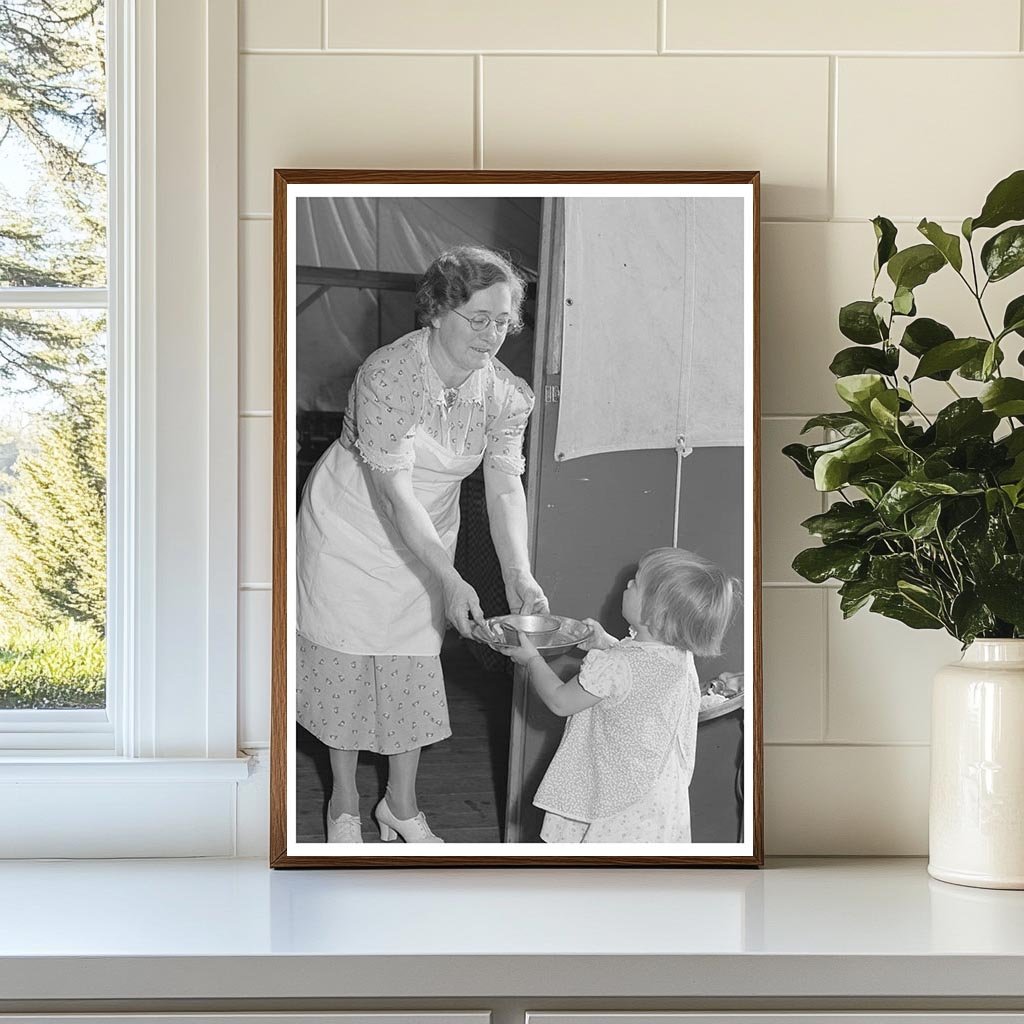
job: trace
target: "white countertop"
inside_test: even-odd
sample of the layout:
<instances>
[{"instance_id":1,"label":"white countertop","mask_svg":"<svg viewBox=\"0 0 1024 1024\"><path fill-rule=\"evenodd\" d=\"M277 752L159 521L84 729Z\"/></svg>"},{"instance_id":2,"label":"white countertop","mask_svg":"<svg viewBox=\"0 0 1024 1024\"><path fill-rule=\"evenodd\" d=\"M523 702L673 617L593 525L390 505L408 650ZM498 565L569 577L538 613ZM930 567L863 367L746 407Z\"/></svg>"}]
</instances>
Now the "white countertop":
<instances>
[{"instance_id":1,"label":"white countertop","mask_svg":"<svg viewBox=\"0 0 1024 1024\"><path fill-rule=\"evenodd\" d=\"M919 859L801 859L771 859L766 869L269 870L261 861L213 860L0 863L0 1000L67 999L219 998L610 995L684 996L693 998L783 996L1024 997L1024 893L969 889L931 880Z\"/></svg>"}]
</instances>

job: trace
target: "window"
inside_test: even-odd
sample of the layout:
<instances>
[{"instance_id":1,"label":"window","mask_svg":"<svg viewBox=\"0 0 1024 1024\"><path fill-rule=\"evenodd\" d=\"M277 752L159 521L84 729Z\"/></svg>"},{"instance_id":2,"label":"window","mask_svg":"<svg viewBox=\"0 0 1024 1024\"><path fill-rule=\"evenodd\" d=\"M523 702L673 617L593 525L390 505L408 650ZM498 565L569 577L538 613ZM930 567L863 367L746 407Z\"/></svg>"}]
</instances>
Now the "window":
<instances>
[{"instance_id":1,"label":"window","mask_svg":"<svg viewBox=\"0 0 1024 1024\"><path fill-rule=\"evenodd\" d=\"M91 199L69 178L37 185L53 257L43 267L64 274L32 279L11 273L16 261L41 252L26 229L9 244L0 241L0 316L22 318L39 342L48 338L79 355L67 380L106 374L105 432L95 402L72 424L78 449L106 467L105 699L85 686L77 707L40 706L0 711L0 857L60 857L226 855L264 841L266 805L247 782L251 766L237 751L238 448L237 361L237 8L235 2L186 4L156 0L0 0L0 154L12 160L15 131L3 118L21 111L7 59L12 32L34 59L47 47L74 37L74 20L87 17L107 87L91 82L102 106L99 131L64 136L63 156L91 163L97 199ZM0 224L29 223L22 203L6 198L33 187L24 164L0 162ZM82 531L70 553L89 562L67 572L78 588L103 575L103 550ZM68 84L39 74L29 80L39 94L74 105L90 102ZM105 215L107 244L89 239L60 202ZM56 424L68 398L40 394L36 403ZM94 655L74 646L74 668L100 675ZM80 442L106 433L106 458ZM10 433L17 433L36 412L31 408L12 417ZM59 119L54 110L39 122L56 133ZM47 443L67 452L70 442L60 435ZM0 380L4 409L12 380ZM0 438L0 475L7 449ZM30 18L28 36L16 18Z\"/></svg>"},{"instance_id":2,"label":"window","mask_svg":"<svg viewBox=\"0 0 1024 1024\"><path fill-rule=\"evenodd\" d=\"M43 733L59 733L64 746L74 732L84 733L72 746L110 746L106 680L107 512L107 108L106 3L102 0L3 0L0 11L0 203L0 495L0 729L21 734L26 745Z\"/></svg>"}]
</instances>

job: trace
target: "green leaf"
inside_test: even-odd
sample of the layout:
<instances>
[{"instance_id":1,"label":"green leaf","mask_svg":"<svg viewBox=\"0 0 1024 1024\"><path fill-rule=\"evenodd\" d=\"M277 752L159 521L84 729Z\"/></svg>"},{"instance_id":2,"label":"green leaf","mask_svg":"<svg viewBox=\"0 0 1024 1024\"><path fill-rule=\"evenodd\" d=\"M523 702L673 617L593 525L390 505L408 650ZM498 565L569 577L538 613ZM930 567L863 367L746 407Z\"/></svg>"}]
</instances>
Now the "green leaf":
<instances>
[{"instance_id":1,"label":"green leaf","mask_svg":"<svg viewBox=\"0 0 1024 1024\"><path fill-rule=\"evenodd\" d=\"M871 433L865 433L856 438L842 450L844 461L851 466L868 459L876 452L887 445L888 441L883 435ZM895 394L895 392L887 392L887 394Z\"/></svg>"},{"instance_id":2,"label":"green leaf","mask_svg":"<svg viewBox=\"0 0 1024 1024\"><path fill-rule=\"evenodd\" d=\"M1024 294L1010 301L1004 312L1003 321L1004 333L1008 333L1011 330L1024 338Z\"/></svg>"},{"instance_id":3,"label":"green leaf","mask_svg":"<svg viewBox=\"0 0 1024 1024\"><path fill-rule=\"evenodd\" d=\"M861 500L849 504L842 502L835 503L827 511L804 520L801 525L809 532L827 544L851 538L875 531L879 528L879 523L870 502Z\"/></svg>"},{"instance_id":4,"label":"green leaf","mask_svg":"<svg viewBox=\"0 0 1024 1024\"><path fill-rule=\"evenodd\" d=\"M856 433L860 433L866 426L861 419L848 413L827 413L813 417L806 422L801 431L801 435L816 428L823 428L836 430L843 432L857 428Z\"/></svg>"},{"instance_id":5,"label":"green leaf","mask_svg":"<svg viewBox=\"0 0 1024 1024\"><path fill-rule=\"evenodd\" d=\"M853 580L844 583L838 590L840 597L840 606L844 618L848 618L865 605L868 600L879 592L876 584L869 580Z\"/></svg>"},{"instance_id":6,"label":"green leaf","mask_svg":"<svg viewBox=\"0 0 1024 1024\"><path fill-rule=\"evenodd\" d=\"M891 221L880 215L872 219L872 223L875 233L877 243L874 264L874 270L876 279L882 267L897 251L895 241L897 234L897 229Z\"/></svg>"},{"instance_id":7,"label":"green leaf","mask_svg":"<svg viewBox=\"0 0 1024 1024\"><path fill-rule=\"evenodd\" d=\"M915 289L946 264L946 259L932 244L919 244L897 252L887 263L887 273L897 288Z\"/></svg>"},{"instance_id":8,"label":"green leaf","mask_svg":"<svg viewBox=\"0 0 1024 1024\"><path fill-rule=\"evenodd\" d=\"M886 617L897 620L914 629L933 629L944 628L941 620L913 605L901 596L893 596L883 595L875 598L872 603L871 610Z\"/></svg>"},{"instance_id":9,"label":"green leaf","mask_svg":"<svg viewBox=\"0 0 1024 1024\"><path fill-rule=\"evenodd\" d=\"M982 379L987 380L991 378L995 368L1001 360L999 358L1001 354L998 342L993 340L986 348L982 362Z\"/></svg>"},{"instance_id":10,"label":"green leaf","mask_svg":"<svg viewBox=\"0 0 1024 1024\"><path fill-rule=\"evenodd\" d=\"M876 374L867 373L847 376L838 379L835 384L838 395L855 411L865 415L871 400L886 390L886 386L882 377Z\"/></svg>"},{"instance_id":11,"label":"green leaf","mask_svg":"<svg viewBox=\"0 0 1024 1024\"><path fill-rule=\"evenodd\" d=\"M813 474L816 490L825 492L837 490L845 484L849 477L850 463L845 459L842 451L825 453L815 462Z\"/></svg>"},{"instance_id":12,"label":"green leaf","mask_svg":"<svg viewBox=\"0 0 1024 1024\"><path fill-rule=\"evenodd\" d=\"M859 544L841 542L803 550L795 557L792 564L793 569L802 577L816 583L820 583L830 578L847 580L855 578L866 557Z\"/></svg>"},{"instance_id":13,"label":"green leaf","mask_svg":"<svg viewBox=\"0 0 1024 1024\"><path fill-rule=\"evenodd\" d=\"M922 219L918 226L918 231L928 239L942 255L946 261L959 272L962 268L962 257L959 237L948 233L937 223Z\"/></svg>"},{"instance_id":14,"label":"green leaf","mask_svg":"<svg viewBox=\"0 0 1024 1024\"><path fill-rule=\"evenodd\" d=\"M990 581L978 583L977 594L997 617L1019 628L1024 629L1024 587L1019 579L1001 579L997 577Z\"/></svg>"},{"instance_id":15,"label":"green leaf","mask_svg":"<svg viewBox=\"0 0 1024 1024\"><path fill-rule=\"evenodd\" d=\"M917 357L922 357L925 353L943 343L955 338L954 332L946 326L930 318L921 317L906 326L900 344L905 350Z\"/></svg>"},{"instance_id":16,"label":"green leaf","mask_svg":"<svg viewBox=\"0 0 1024 1024\"><path fill-rule=\"evenodd\" d=\"M899 424L900 396L897 390L891 389L872 399L869 405L869 410L874 420L885 429L892 431L897 429Z\"/></svg>"},{"instance_id":17,"label":"green leaf","mask_svg":"<svg viewBox=\"0 0 1024 1024\"><path fill-rule=\"evenodd\" d=\"M875 315L876 300L859 300L843 306L840 310L838 323L840 332L848 339L858 344L865 345L876 344L887 339L888 334L883 324L879 322Z\"/></svg>"},{"instance_id":18,"label":"green leaf","mask_svg":"<svg viewBox=\"0 0 1024 1024\"><path fill-rule=\"evenodd\" d=\"M943 483L905 479L893 484L885 494L877 507L877 512L887 524L896 525L900 517L918 505L934 497L947 494L957 494L957 487Z\"/></svg>"},{"instance_id":19,"label":"green leaf","mask_svg":"<svg viewBox=\"0 0 1024 1024\"><path fill-rule=\"evenodd\" d=\"M964 238L969 241L971 240L973 231L972 226L973 218L967 217L962 223L961 228L961 232Z\"/></svg>"},{"instance_id":20,"label":"green leaf","mask_svg":"<svg viewBox=\"0 0 1024 1024\"><path fill-rule=\"evenodd\" d=\"M1006 278L1024 266L1024 225L1016 225L1004 230L987 241L981 251L981 262L990 281L997 281Z\"/></svg>"},{"instance_id":21,"label":"green leaf","mask_svg":"<svg viewBox=\"0 0 1024 1024\"><path fill-rule=\"evenodd\" d=\"M983 357L987 346L985 341L975 338L956 338L941 343L923 354L912 379L930 378L941 379L940 373L957 369L968 360L976 356Z\"/></svg>"},{"instance_id":22,"label":"green leaf","mask_svg":"<svg viewBox=\"0 0 1024 1024\"><path fill-rule=\"evenodd\" d=\"M912 316L916 313L916 309L913 291L903 286L899 286L895 291L892 303L892 308L895 313L904 316Z\"/></svg>"},{"instance_id":23,"label":"green leaf","mask_svg":"<svg viewBox=\"0 0 1024 1024\"><path fill-rule=\"evenodd\" d=\"M897 371L899 363L899 350L894 346L885 345L883 349L860 347L846 348L837 353L829 367L830 371L837 377L842 377L862 373L869 370L876 370L881 373L891 376Z\"/></svg>"},{"instance_id":24,"label":"green leaf","mask_svg":"<svg viewBox=\"0 0 1024 1024\"><path fill-rule=\"evenodd\" d=\"M970 226L967 230L971 232L980 228L995 228L1008 221L1024 219L1024 170L1017 170L1001 181L991 190L986 199L981 213L970 221Z\"/></svg>"},{"instance_id":25,"label":"green leaf","mask_svg":"<svg viewBox=\"0 0 1024 1024\"><path fill-rule=\"evenodd\" d=\"M983 473L968 471L953 471L934 481L936 483L951 487L959 495L982 493L986 485L986 478Z\"/></svg>"},{"instance_id":26,"label":"green leaf","mask_svg":"<svg viewBox=\"0 0 1024 1024\"><path fill-rule=\"evenodd\" d=\"M877 586L891 590L895 590L900 579L904 579L913 564L913 556L907 553L895 553L875 556L871 559L868 577Z\"/></svg>"},{"instance_id":27,"label":"green leaf","mask_svg":"<svg viewBox=\"0 0 1024 1024\"><path fill-rule=\"evenodd\" d=\"M809 446L797 443L792 443L782 448L782 454L791 460L805 477L813 478L814 474L813 462L810 456L810 451Z\"/></svg>"},{"instance_id":28,"label":"green leaf","mask_svg":"<svg viewBox=\"0 0 1024 1024\"><path fill-rule=\"evenodd\" d=\"M1024 509L1015 507L1012 511L1008 512L1006 517L1016 546L1019 552L1024 553Z\"/></svg>"},{"instance_id":29,"label":"green leaf","mask_svg":"<svg viewBox=\"0 0 1024 1024\"><path fill-rule=\"evenodd\" d=\"M913 523L913 528L908 531L908 535L915 540L919 541L924 539L935 531L942 509L941 501L935 500L926 503L914 509L910 517Z\"/></svg>"},{"instance_id":30,"label":"green leaf","mask_svg":"<svg viewBox=\"0 0 1024 1024\"><path fill-rule=\"evenodd\" d=\"M956 372L962 379L984 382L991 378L992 372L986 373L984 368L985 358L988 354L988 345L985 352L973 356L963 363ZM997 347L993 354L993 369L1001 365L1005 354Z\"/></svg>"},{"instance_id":31,"label":"green leaf","mask_svg":"<svg viewBox=\"0 0 1024 1024\"><path fill-rule=\"evenodd\" d=\"M953 621L957 638L967 644L976 638L994 630L996 623L991 612L975 593L965 592L958 595L953 601L950 613L950 617Z\"/></svg>"},{"instance_id":32,"label":"green leaf","mask_svg":"<svg viewBox=\"0 0 1024 1024\"><path fill-rule=\"evenodd\" d=\"M934 425L936 441L941 445L954 444L969 437L978 436L990 437L998 425L999 417L991 413L987 413L979 400L975 398L963 398L953 402L940 411L935 418Z\"/></svg>"},{"instance_id":33,"label":"green leaf","mask_svg":"<svg viewBox=\"0 0 1024 1024\"><path fill-rule=\"evenodd\" d=\"M993 381L983 390L979 398L984 408L1001 418L1024 415L1024 380L1017 378L1008 377Z\"/></svg>"},{"instance_id":34,"label":"green leaf","mask_svg":"<svg viewBox=\"0 0 1024 1024\"><path fill-rule=\"evenodd\" d=\"M999 488L989 488L985 490L984 497L987 511L990 515L1004 509L1004 503L1009 500L1007 495Z\"/></svg>"}]
</instances>

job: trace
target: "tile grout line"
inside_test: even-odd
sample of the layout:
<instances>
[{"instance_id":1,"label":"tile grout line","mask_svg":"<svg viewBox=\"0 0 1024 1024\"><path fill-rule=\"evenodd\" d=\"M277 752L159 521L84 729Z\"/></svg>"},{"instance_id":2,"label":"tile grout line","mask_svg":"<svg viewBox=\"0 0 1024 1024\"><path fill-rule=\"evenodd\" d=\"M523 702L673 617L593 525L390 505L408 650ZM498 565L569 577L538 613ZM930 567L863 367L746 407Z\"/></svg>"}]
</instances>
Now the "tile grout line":
<instances>
[{"instance_id":1,"label":"tile grout line","mask_svg":"<svg viewBox=\"0 0 1024 1024\"><path fill-rule=\"evenodd\" d=\"M481 53L474 56L474 167L481 170L484 166L483 134L484 126L483 108L484 100L484 58Z\"/></svg>"},{"instance_id":2,"label":"tile grout line","mask_svg":"<svg viewBox=\"0 0 1024 1024\"><path fill-rule=\"evenodd\" d=\"M656 0L657 4L657 51L659 55L664 55L667 49L667 0Z\"/></svg>"},{"instance_id":3,"label":"tile grout line","mask_svg":"<svg viewBox=\"0 0 1024 1024\"><path fill-rule=\"evenodd\" d=\"M1019 32L1019 47L1020 51L1024 52L1024 0L1021 0L1020 8L1018 12Z\"/></svg>"},{"instance_id":4,"label":"tile grout line","mask_svg":"<svg viewBox=\"0 0 1024 1024\"><path fill-rule=\"evenodd\" d=\"M321 5L321 51L327 51L328 47L329 34L328 21L329 14L328 13L329 0L322 0Z\"/></svg>"},{"instance_id":5,"label":"tile grout line","mask_svg":"<svg viewBox=\"0 0 1024 1024\"><path fill-rule=\"evenodd\" d=\"M472 56L480 54L488 56L565 58L570 57L663 57L756 58L768 61L784 59L819 59L832 57L883 60L922 60L943 58L974 60L1003 60L1020 57L1020 50L978 51L893 51L883 52L863 50L843 51L815 50L668 50L638 48L618 50L606 49L452 49L325 47L240 47L239 54L249 56L277 55L380 56Z\"/></svg>"},{"instance_id":6,"label":"tile grout line","mask_svg":"<svg viewBox=\"0 0 1024 1024\"><path fill-rule=\"evenodd\" d=\"M838 58L830 55L828 69L828 107L827 168L826 173L828 198L829 220L834 220L836 209L836 189L838 162L838 82L839 77Z\"/></svg>"},{"instance_id":7,"label":"tile grout line","mask_svg":"<svg viewBox=\"0 0 1024 1024\"><path fill-rule=\"evenodd\" d=\"M823 589L821 596L822 622L821 653L822 657L820 681L821 708L820 715L820 733L822 744L827 743L830 730L830 705L829 672L830 643L829 630L828 603L831 592L827 589Z\"/></svg>"},{"instance_id":8,"label":"tile grout line","mask_svg":"<svg viewBox=\"0 0 1024 1024\"><path fill-rule=\"evenodd\" d=\"M906 740L902 741L842 740L827 742L792 740L764 740L764 747L814 748L826 750L837 749L925 749L931 745L925 741Z\"/></svg>"}]
</instances>

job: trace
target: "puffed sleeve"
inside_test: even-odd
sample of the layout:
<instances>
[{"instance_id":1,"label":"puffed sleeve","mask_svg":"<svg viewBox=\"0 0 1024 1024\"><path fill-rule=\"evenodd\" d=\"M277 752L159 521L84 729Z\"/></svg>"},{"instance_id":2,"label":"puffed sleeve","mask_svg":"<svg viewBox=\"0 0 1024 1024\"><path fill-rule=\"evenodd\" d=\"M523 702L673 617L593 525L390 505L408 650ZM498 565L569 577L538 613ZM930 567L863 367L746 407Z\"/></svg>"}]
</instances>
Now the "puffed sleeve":
<instances>
[{"instance_id":1,"label":"puffed sleeve","mask_svg":"<svg viewBox=\"0 0 1024 1024\"><path fill-rule=\"evenodd\" d=\"M581 664L578 680L581 687L595 696L607 699L613 703L625 697L632 687L632 673L629 660L623 653L612 648L606 651L594 650L588 653Z\"/></svg>"},{"instance_id":2,"label":"puffed sleeve","mask_svg":"<svg viewBox=\"0 0 1024 1024\"><path fill-rule=\"evenodd\" d=\"M399 375L388 361L369 362L359 369L355 383L356 446L365 462L374 470L386 472L412 468L414 464L414 434L419 421L419 409L412 390L408 374Z\"/></svg>"},{"instance_id":3,"label":"puffed sleeve","mask_svg":"<svg viewBox=\"0 0 1024 1024\"><path fill-rule=\"evenodd\" d=\"M525 382L509 373L507 379L501 381L503 395L493 416L488 416L486 444L485 450L487 462L490 467L511 475L521 475L525 469L525 460L523 454L523 439L527 423L534 406L534 395Z\"/></svg>"}]
</instances>

